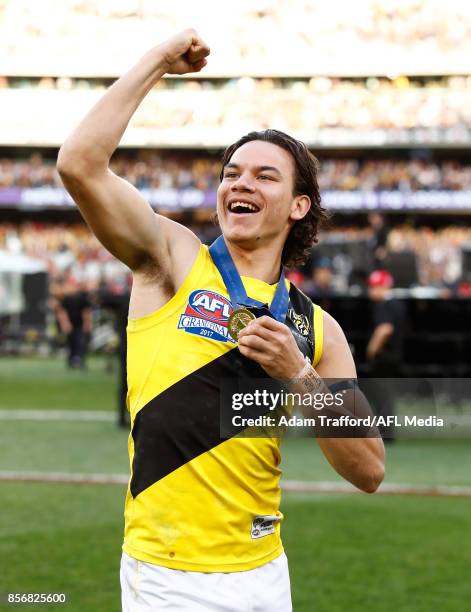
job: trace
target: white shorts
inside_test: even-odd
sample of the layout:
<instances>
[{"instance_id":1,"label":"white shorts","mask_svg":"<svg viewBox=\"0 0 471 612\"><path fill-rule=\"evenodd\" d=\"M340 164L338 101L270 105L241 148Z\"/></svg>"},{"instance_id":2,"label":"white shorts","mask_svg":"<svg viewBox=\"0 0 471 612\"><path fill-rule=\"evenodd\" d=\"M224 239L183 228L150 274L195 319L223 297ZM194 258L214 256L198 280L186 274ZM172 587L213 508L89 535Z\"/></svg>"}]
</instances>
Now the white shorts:
<instances>
[{"instance_id":1,"label":"white shorts","mask_svg":"<svg viewBox=\"0 0 471 612\"><path fill-rule=\"evenodd\" d=\"M148 612L152 611L195 612L292 612L290 585L287 557L284 553L272 561L262 566L251 570L227 573L207 573L176 570L137 560L123 553L120 574L123 612Z\"/></svg>"}]
</instances>

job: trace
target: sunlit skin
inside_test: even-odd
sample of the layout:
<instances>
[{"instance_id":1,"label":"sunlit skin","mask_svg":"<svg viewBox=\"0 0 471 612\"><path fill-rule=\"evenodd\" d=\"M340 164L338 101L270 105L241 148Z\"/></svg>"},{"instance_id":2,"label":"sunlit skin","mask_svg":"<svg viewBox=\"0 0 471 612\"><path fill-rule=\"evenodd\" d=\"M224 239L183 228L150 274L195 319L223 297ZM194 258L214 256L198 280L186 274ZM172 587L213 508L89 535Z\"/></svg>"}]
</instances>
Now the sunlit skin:
<instances>
[{"instance_id":1,"label":"sunlit skin","mask_svg":"<svg viewBox=\"0 0 471 612\"><path fill-rule=\"evenodd\" d=\"M295 164L289 152L274 144L256 140L246 143L236 150L223 171L223 179L218 189L217 208L219 221L226 242L240 274L256 277L271 283L279 279L283 246L294 223L306 215L311 205L309 197L305 195L297 196L293 195ZM303 359L290 332L284 324L265 316L257 319L256 325L250 325L239 338L239 350L259 363L272 377L294 376L303 365ZM257 206L257 212L236 213L229 210L233 201L245 201ZM285 359L279 360L280 350L284 352ZM267 333L271 342L265 342ZM255 351L255 346L262 351Z\"/></svg>"},{"instance_id":2,"label":"sunlit skin","mask_svg":"<svg viewBox=\"0 0 471 612\"><path fill-rule=\"evenodd\" d=\"M304 217L309 210L311 203L307 195L293 196L293 187L295 167L294 162L289 152L274 144L258 140L246 143L237 149L224 169L223 178L217 193L217 209L219 222L227 244L235 261L243 266L241 259L252 256L269 258L279 271L283 246L293 224ZM238 214L230 212L229 205L232 200L247 201L257 206L258 212Z\"/></svg>"}]
</instances>

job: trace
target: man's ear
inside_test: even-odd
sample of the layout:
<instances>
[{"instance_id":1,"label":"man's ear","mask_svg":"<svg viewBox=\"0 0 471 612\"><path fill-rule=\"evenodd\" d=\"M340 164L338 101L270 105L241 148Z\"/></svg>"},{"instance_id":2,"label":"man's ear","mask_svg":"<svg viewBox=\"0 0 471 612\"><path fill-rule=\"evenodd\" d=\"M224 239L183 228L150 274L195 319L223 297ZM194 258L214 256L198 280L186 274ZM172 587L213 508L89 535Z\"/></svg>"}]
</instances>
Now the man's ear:
<instances>
[{"instance_id":1,"label":"man's ear","mask_svg":"<svg viewBox=\"0 0 471 612\"><path fill-rule=\"evenodd\" d=\"M311 202L310 198L306 195L302 195L296 197L291 206L290 219L294 221L297 221L305 217L309 211L311 206Z\"/></svg>"}]
</instances>

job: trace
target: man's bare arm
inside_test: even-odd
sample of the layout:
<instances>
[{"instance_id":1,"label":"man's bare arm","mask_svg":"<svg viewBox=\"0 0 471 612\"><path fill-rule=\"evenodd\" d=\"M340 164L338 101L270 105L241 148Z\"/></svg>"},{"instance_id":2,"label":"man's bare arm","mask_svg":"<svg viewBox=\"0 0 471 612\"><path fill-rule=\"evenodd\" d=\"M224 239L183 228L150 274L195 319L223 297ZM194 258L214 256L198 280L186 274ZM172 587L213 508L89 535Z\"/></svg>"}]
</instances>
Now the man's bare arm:
<instances>
[{"instance_id":1,"label":"man's bare arm","mask_svg":"<svg viewBox=\"0 0 471 612\"><path fill-rule=\"evenodd\" d=\"M324 344L323 355L315 370L308 365L308 373L300 379L299 374L306 366L304 359L296 344L292 335L287 326L269 317L265 316L250 322L239 334L239 351L245 356L259 363L272 378L291 381L289 387L290 392L303 394L329 391L321 379L356 379L356 370L348 344L342 330L336 321L328 314L324 312ZM365 492L375 492L384 477L384 446L381 439L372 437L358 438L336 438L316 437L317 441L328 461L340 475Z\"/></svg>"},{"instance_id":2,"label":"man's bare arm","mask_svg":"<svg viewBox=\"0 0 471 612\"><path fill-rule=\"evenodd\" d=\"M365 492L373 492L377 489L384 477L384 467L385 457L383 441L379 438L332 438L316 437L318 443L328 461L340 475ZM345 336L340 326L331 316L324 312L324 336L325 340L323 354L320 362L316 367L316 374L325 379L356 379L356 368Z\"/></svg>"},{"instance_id":3,"label":"man's bare arm","mask_svg":"<svg viewBox=\"0 0 471 612\"><path fill-rule=\"evenodd\" d=\"M172 258L171 248L174 241L196 251L198 240L188 230L155 214L140 193L129 183L113 174L109 168L110 158L117 147L132 116L145 96L165 73L180 74L199 71L206 63L205 57L209 54L209 49L194 30L186 30L147 52L134 67L114 83L86 116L61 147L58 158L57 168L66 188L74 199L92 230L105 247L133 270L140 270L149 262L170 274Z\"/></svg>"}]
</instances>

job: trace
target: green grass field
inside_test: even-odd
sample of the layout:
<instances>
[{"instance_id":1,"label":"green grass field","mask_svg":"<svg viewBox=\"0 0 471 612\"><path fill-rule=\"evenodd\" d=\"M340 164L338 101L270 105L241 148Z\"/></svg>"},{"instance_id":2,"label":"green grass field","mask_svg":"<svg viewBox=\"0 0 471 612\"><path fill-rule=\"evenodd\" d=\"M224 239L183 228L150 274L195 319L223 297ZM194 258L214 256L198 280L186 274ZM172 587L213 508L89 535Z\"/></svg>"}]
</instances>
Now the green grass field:
<instances>
[{"instance_id":1,"label":"green grass field","mask_svg":"<svg viewBox=\"0 0 471 612\"><path fill-rule=\"evenodd\" d=\"M282 509L285 514L283 538L289 559L295 610L300 612L373 611L465 611L471 600L471 584L468 575L471 564L471 498L285 493ZM41 610L120 611L118 571L123 522L124 486L0 482L1 507L0 522L0 592L67 592L68 605L42 605ZM0 471L30 471L122 474L127 472L127 434L110 422L81 421L7 420L1 420L0 447ZM102 359L90 360L89 372L68 372L61 361L50 359L1 358L0 363L0 410L31 409L113 411L116 392L115 374L107 373ZM471 485L471 446L468 440L402 440L388 447L387 482L415 484ZM284 478L308 481L325 480L340 481L320 453L314 440L288 438L284 443ZM36 607L15 605L4 609L30 610Z\"/></svg>"}]
</instances>

